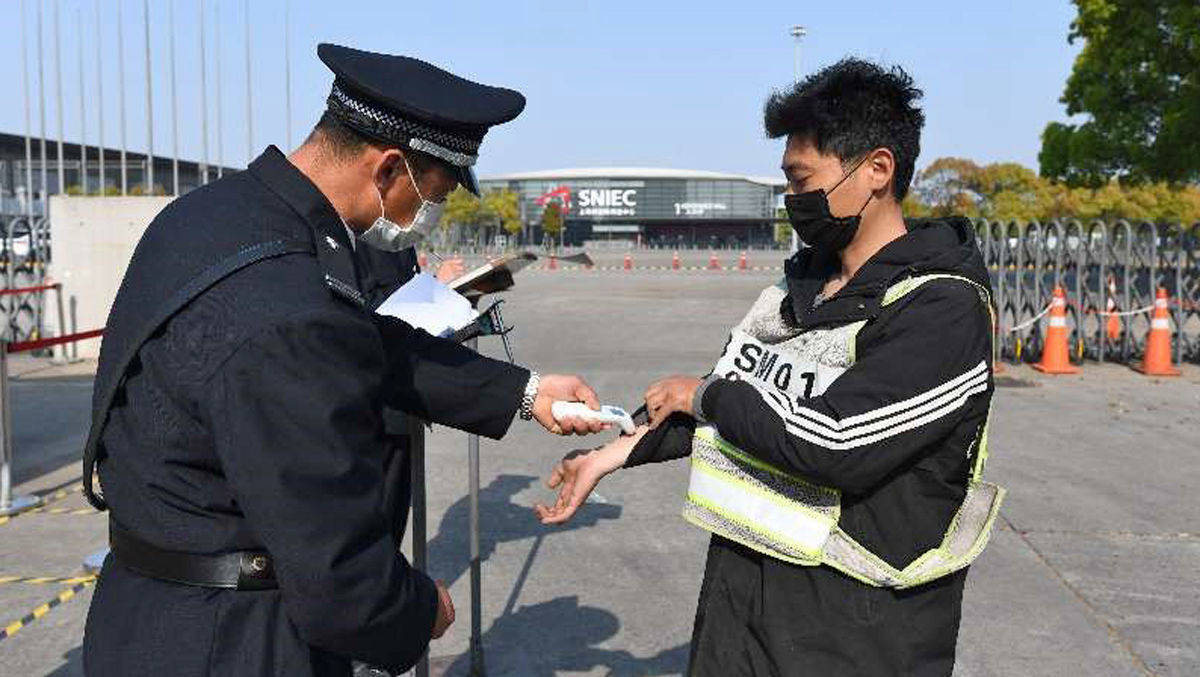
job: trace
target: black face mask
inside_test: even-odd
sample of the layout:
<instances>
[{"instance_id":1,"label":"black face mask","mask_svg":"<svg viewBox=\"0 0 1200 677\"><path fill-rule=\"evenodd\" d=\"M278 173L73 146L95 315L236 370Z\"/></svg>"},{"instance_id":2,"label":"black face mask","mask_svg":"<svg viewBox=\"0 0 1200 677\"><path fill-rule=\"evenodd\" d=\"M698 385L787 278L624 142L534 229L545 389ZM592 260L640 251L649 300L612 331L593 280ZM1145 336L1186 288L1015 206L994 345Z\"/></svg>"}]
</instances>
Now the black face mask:
<instances>
[{"instance_id":1,"label":"black face mask","mask_svg":"<svg viewBox=\"0 0 1200 677\"><path fill-rule=\"evenodd\" d=\"M813 191L785 196L784 201L790 223L800 239L813 248L833 253L841 252L853 239L861 222L861 214L870 202L871 196L856 215L845 217L835 217L831 214L826 192L822 188ZM835 190L865 162L866 156L829 190L829 195Z\"/></svg>"}]
</instances>

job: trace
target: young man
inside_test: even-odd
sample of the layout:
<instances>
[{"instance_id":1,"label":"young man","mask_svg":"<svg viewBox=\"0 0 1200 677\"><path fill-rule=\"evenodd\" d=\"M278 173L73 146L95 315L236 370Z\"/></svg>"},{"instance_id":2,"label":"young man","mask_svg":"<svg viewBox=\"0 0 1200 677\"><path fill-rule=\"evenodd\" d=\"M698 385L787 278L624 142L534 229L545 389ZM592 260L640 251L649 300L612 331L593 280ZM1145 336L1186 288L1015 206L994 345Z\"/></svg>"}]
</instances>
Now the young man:
<instances>
[{"instance_id":1,"label":"young man","mask_svg":"<svg viewBox=\"0 0 1200 677\"><path fill-rule=\"evenodd\" d=\"M784 281L765 290L732 333L712 372L705 379L677 376L654 383L644 395L650 425L593 452L568 456L553 472L549 484L561 490L556 505L536 509L546 524L567 521L601 478L616 469L692 455L692 471L684 517L713 533L694 630L689 675L948 675L952 672L966 567L985 546L1003 491L981 480L991 395L992 326L988 277L966 219L904 221L900 206L912 178L924 114L913 104L921 95L905 72L849 58L770 98L765 109L765 127L771 138L788 137L782 167L790 186L785 201L790 220L807 246L786 262Z\"/></svg>"}]
</instances>

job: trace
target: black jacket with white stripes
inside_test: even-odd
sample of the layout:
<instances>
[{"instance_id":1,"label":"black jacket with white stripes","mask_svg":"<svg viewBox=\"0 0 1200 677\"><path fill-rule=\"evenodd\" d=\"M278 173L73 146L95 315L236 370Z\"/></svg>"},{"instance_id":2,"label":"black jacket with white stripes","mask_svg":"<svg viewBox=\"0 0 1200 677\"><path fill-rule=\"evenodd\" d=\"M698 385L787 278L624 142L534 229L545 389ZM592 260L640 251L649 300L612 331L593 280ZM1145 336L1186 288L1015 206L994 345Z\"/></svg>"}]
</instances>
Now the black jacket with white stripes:
<instances>
[{"instance_id":1,"label":"black jacket with white stripes","mask_svg":"<svg viewBox=\"0 0 1200 677\"><path fill-rule=\"evenodd\" d=\"M701 402L702 413L723 438L763 461L843 492L840 526L853 538L899 569L939 543L963 498L993 391L991 372L991 319L976 287L959 280L945 279L929 282L887 306L880 305L887 288L909 276L946 272L991 287L969 222L964 219L909 220L909 233L879 250L841 290L814 309L813 301L837 261L820 261L805 249L786 262L788 296L783 302L784 318L801 329L837 326L867 319L856 340L856 362L820 395L784 407L746 381L719 380L707 387ZM627 466L679 458L690 453L694 419L678 414L638 443Z\"/></svg>"}]
</instances>

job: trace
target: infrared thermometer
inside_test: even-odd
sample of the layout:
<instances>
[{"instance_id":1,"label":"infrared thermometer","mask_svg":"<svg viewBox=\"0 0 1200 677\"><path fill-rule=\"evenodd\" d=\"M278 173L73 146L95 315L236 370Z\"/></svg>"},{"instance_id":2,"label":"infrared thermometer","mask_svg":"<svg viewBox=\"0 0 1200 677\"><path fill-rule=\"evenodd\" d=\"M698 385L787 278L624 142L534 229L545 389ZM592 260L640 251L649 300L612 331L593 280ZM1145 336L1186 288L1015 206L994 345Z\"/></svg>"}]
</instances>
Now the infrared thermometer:
<instances>
[{"instance_id":1,"label":"infrared thermometer","mask_svg":"<svg viewBox=\"0 0 1200 677\"><path fill-rule=\"evenodd\" d=\"M636 430L632 417L622 408L610 405L603 405L600 410L593 410L583 403L577 402L555 401L552 406L551 412L556 422L568 417L577 417L587 421L596 421L613 424L619 426L624 434L632 435Z\"/></svg>"}]
</instances>

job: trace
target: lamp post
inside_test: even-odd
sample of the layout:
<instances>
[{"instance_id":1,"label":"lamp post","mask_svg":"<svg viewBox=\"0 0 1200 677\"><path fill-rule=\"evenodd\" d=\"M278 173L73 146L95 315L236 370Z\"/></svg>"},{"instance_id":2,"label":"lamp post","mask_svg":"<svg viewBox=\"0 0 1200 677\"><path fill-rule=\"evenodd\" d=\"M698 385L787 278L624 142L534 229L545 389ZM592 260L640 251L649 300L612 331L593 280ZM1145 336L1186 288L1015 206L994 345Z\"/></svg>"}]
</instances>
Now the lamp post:
<instances>
[{"instance_id":1,"label":"lamp post","mask_svg":"<svg viewBox=\"0 0 1200 677\"><path fill-rule=\"evenodd\" d=\"M145 50L144 54L146 82L146 109L147 141L148 149L146 155L146 168L144 173L145 185L145 195L154 195L154 140L153 117L153 92L152 83L149 0L143 0L143 15Z\"/></svg>"},{"instance_id":2,"label":"lamp post","mask_svg":"<svg viewBox=\"0 0 1200 677\"><path fill-rule=\"evenodd\" d=\"M790 30L790 34L795 39L794 74L794 81L799 82L800 78L801 56L801 41L807 34L807 29L801 25L795 25Z\"/></svg>"},{"instance_id":3,"label":"lamp post","mask_svg":"<svg viewBox=\"0 0 1200 677\"><path fill-rule=\"evenodd\" d=\"M200 93L202 149L202 159L199 179L198 183L202 185L208 183L209 165L209 130L208 121L209 109L207 97L207 70L205 15L205 0L199 0L199 61L200 75L199 79Z\"/></svg>"},{"instance_id":4,"label":"lamp post","mask_svg":"<svg viewBox=\"0 0 1200 677\"><path fill-rule=\"evenodd\" d=\"M251 60L250 4L250 0L244 0L245 54L246 80L246 136L247 150L246 161L247 167L253 158L254 149L253 140L253 98Z\"/></svg>"},{"instance_id":5,"label":"lamp post","mask_svg":"<svg viewBox=\"0 0 1200 677\"><path fill-rule=\"evenodd\" d=\"M807 34L807 29L801 25L793 25L790 30L790 34L794 39L794 82L798 84L800 80L801 56L801 44L802 40ZM798 236L793 228L791 239L791 250L794 254L800 247Z\"/></svg>"},{"instance_id":6,"label":"lamp post","mask_svg":"<svg viewBox=\"0 0 1200 677\"><path fill-rule=\"evenodd\" d=\"M291 98L290 39L290 0L285 2L284 15L284 50L285 72L285 137L284 150L292 148L292 121Z\"/></svg>"},{"instance_id":7,"label":"lamp post","mask_svg":"<svg viewBox=\"0 0 1200 677\"><path fill-rule=\"evenodd\" d=\"M170 96L172 127L172 195L179 196L179 164L178 141L178 121L176 87L175 34L175 0L169 0L168 9L170 91Z\"/></svg>"}]
</instances>

